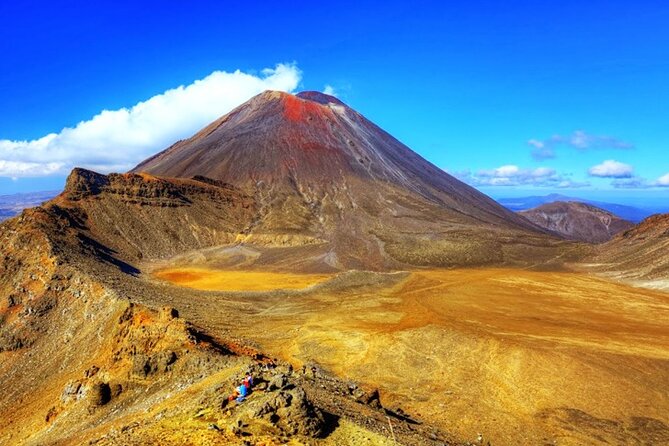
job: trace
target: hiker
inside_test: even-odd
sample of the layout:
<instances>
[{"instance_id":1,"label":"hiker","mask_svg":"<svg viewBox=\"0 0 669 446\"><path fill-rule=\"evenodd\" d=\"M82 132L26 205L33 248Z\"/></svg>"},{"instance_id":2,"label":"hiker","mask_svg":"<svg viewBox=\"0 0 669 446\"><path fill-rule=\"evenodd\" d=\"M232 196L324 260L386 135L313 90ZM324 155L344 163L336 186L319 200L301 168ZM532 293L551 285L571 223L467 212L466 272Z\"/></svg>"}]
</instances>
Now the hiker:
<instances>
[{"instance_id":1,"label":"hiker","mask_svg":"<svg viewBox=\"0 0 669 446\"><path fill-rule=\"evenodd\" d=\"M244 384L239 385L241 386L236 387L232 394L229 396L227 401L230 402L234 400L238 402L243 402L250 392L250 389Z\"/></svg>"},{"instance_id":2,"label":"hiker","mask_svg":"<svg viewBox=\"0 0 669 446\"><path fill-rule=\"evenodd\" d=\"M237 397L236 401L239 403L243 402L250 392L250 388L244 383L238 387L237 392L239 396Z\"/></svg>"},{"instance_id":3,"label":"hiker","mask_svg":"<svg viewBox=\"0 0 669 446\"><path fill-rule=\"evenodd\" d=\"M228 398L228 402L235 400L240 403L244 401L247 396L251 393L251 389L253 385L253 376L249 372L245 377L241 385L237 387L233 393Z\"/></svg>"}]
</instances>

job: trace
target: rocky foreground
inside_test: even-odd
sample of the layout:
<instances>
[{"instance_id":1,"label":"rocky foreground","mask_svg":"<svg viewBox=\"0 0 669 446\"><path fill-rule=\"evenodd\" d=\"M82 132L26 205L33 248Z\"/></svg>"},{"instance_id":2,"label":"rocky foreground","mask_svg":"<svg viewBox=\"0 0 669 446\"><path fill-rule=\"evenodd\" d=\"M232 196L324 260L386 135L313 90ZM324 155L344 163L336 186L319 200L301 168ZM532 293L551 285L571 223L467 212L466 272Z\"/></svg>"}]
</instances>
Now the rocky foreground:
<instances>
[{"instance_id":1,"label":"rocky foreground","mask_svg":"<svg viewBox=\"0 0 669 446\"><path fill-rule=\"evenodd\" d=\"M64 196L44 207L29 210L0 226L3 250L0 265L0 374L3 378L0 396L0 444L184 444L360 444L389 444L393 437L403 444L451 444L447 435L397 410L384 410L379 392L337 379L318 366L293 371L289 364L269 358L240 340L214 338L182 319L173 308L150 308L139 303L141 295L158 297L158 291L139 280L140 271L126 261L132 259L132 249L119 256L117 249L104 245L92 221L77 203L81 188L75 180ZM135 189L133 194L119 194L125 206L147 206L155 212L179 212L178 207L160 205L166 199ZM242 404L225 404L230 394L249 370L257 380L251 395ZM191 191L191 212L198 193L228 193L205 185L203 191ZM152 242L145 232L124 241L144 240ZM94 199L88 211L98 211L100 203ZM155 251L162 248L159 237L152 241ZM87 187L97 187L97 183L86 182Z\"/></svg>"}]
</instances>

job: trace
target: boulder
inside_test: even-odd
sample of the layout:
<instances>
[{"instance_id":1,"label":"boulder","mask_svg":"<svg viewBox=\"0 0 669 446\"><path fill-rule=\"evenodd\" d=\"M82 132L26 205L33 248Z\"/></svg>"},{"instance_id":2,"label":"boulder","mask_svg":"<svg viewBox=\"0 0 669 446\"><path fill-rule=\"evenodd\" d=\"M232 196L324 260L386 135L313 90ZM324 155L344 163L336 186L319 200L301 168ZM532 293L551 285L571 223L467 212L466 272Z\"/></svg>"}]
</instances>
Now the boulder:
<instances>
[{"instance_id":1,"label":"boulder","mask_svg":"<svg viewBox=\"0 0 669 446\"><path fill-rule=\"evenodd\" d=\"M168 321L179 317L179 312L175 308L169 307L163 307L160 311L160 318L163 320Z\"/></svg>"},{"instance_id":2,"label":"boulder","mask_svg":"<svg viewBox=\"0 0 669 446\"><path fill-rule=\"evenodd\" d=\"M282 389L288 384L288 379L286 375L281 373L280 373L276 375L270 380L270 381L267 388L268 391L272 391Z\"/></svg>"},{"instance_id":3,"label":"boulder","mask_svg":"<svg viewBox=\"0 0 669 446\"><path fill-rule=\"evenodd\" d=\"M82 385L81 381L69 381L64 388L61 394L61 402L66 403L78 400L83 397L86 393L86 389Z\"/></svg>"},{"instance_id":4,"label":"boulder","mask_svg":"<svg viewBox=\"0 0 669 446\"><path fill-rule=\"evenodd\" d=\"M112 390L109 383L103 382L99 382L92 385L91 390L90 389L89 399L91 406L102 406L110 402L112 397Z\"/></svg>"},{"instance_id":5,"label":"boulder","mask_svg":"<svg viewBox=\"0 0 669 446\"><path fill-rule=\"evenodd\" d=\"M288 435L298 435L316 438L324 432L325 420L322 412L311 403L303 389L298 386L289 390L283 390L269 395L250 408L246 415L251 419L260 418L269 422Z\"/></svg>"},{"instance_id":6,"label":"boulder","mask_svg":"<svg viewBox=\"0 0 669 446\"><path fill-rule=\"evenodd\" d=\"M144 378L148 376L159 372L162 373L169 371L178 358L177 354L173 351L169 350L164 350L150 356L143 354L134 355L131 373L135 376L143 377Z\"/></svg>"}]
</instances>

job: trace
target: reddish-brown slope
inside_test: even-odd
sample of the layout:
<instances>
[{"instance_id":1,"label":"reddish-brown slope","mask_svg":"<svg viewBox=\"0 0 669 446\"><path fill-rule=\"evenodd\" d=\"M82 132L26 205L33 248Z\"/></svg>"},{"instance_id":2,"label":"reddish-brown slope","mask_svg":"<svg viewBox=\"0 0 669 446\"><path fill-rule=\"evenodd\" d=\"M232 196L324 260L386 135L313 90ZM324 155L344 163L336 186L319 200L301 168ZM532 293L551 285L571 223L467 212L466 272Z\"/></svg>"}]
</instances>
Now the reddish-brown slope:
<instances>
[{"instance_id":1,"label":"reddish-brown slope","mask_svg":"<svg viewBox=\"0 0 669 446\"><path fill-rule=\"evenodd\" d=\"M315 92L304 92L294 96L286 93L269 91L257 96L208 126L191 138L177 143L166 150L138 165L133 171L172 177L188 177L202 175L238 185L256 187L262 183L287 185L303 194L320 197L356 187L380 189L379 183L411 192L457 215L463 220L480 220L502 226L527 229L532 227L479 192L457 180L421 157L400 142L334 97ZM349 191L354 200L358 190Z\"/></svg>"},{"instance_id":2,"label":"reddish-brown slope","mask_svg":"<svg viewBox=\"0 0 669 446\"><path fill-rule=\"evenodd\" d=\"M650 217L631 229L621 233L609 242L601 246L596 256L592 261L596 263L596 268L619 273L628 278L648 280L659 280L658 285L669 288L669 214L658 214Z\"/></svg>"}]
</instances>

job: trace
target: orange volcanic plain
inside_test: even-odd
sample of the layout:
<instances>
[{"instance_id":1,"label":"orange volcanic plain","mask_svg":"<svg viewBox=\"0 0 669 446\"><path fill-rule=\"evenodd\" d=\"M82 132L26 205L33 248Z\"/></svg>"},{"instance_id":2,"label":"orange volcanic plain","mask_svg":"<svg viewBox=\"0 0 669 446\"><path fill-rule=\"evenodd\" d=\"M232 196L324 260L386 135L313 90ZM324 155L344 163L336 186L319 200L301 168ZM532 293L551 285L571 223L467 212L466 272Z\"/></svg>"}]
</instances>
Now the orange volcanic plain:
<instances>
[{"instance_id":1,"label":"orange volcanic plain","mask_svg":"<svg viewBox=\"0 0 669 446\"><path fill-rule=\"evenodd\" d=\"M255 341L268 351L299 365L316 362L340 375L380 387L385 405L405 408L462 438L475 440L480 433L493 444L659 444L669 438L669 295L574 273L495 269L423 270L406 273L344 273L323 284L324 276L307 276L297 280L296 275L276 273L225 271L199 268L195 280L190 266L180 275L177 267L158 273L158 277L201 289L240 290L240 283L250 291L308 286L316 279L323 285L295 296L259 292L241 299L218 293L194 293L183 313L214 332L226 330ZM233 319L221 316L243 309L243 317Z\"/></svg>"},{"instance_id":2,"label":"orange volcanic plain","mask_svg":"<svg viewBox=\"0 0 669 446\"><path fill-rule=\"evenodd\" d=\"M156 271L155 277L186 287L203 290L236 291L268 291L278 289L302 289L324 281L332 276L320 274L298 274L245 271L219 271L206 268L175 268Z\"/></svg>"}]
</instances>

